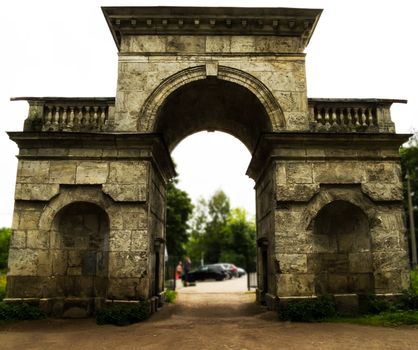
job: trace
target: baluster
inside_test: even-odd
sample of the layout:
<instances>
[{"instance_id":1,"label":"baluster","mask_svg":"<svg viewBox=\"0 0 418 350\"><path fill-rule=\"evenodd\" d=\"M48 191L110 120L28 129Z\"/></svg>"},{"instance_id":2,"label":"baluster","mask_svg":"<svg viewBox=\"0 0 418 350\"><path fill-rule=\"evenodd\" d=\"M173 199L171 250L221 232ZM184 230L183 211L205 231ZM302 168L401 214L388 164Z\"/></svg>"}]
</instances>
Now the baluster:
<instances>
[{"instance_id":1,"label":"baluster","mask_svg":"<svg viewBox=\"0 0 418 350\"><path fill-rule=\"evenodd\" d=\"M52 108L51 106L47 106L48 112L46 117L45 126L47 126L51 125L52 119Z\"/></svg>"},{"instance_id":2,"label":"baluster","mask_svg":"<svg viewBox=\"0 0 418 350\"><path fill-rule=\"evenodd\" d=\"M89 127L92 123L92 114L91 116L92 107L85 107L86 112L85 117L85 126Z\"/></svg>"},{"instance_id":3,"label":"baluster","mask_svg":"<svg viewBox=\"0 0 418 350\"><path fill-rule=\"evenodd\" d=\"M60 108L58 105L55 110L55 112L52 122L53 125L56 126L59 124L60 113L59 112Z\"/></svg>"},{"instance_id":4,"label":"baluster","mask_svg":"<svg viewBox=\"0 0 418 350\"><path fill-rule=\"evenodd\" d=\"M356 127L359 127L361 125L359 121L359 110L358 108L354 108L354 119L355 123L354 123Z\"/></svg>"},{"instance_id":5,"label":"baluster","mask_svg":"<svg viewBox=\"0 0 418 350\"><path fill-rule=\"evenodd\" d=\"M325 116L324 118L325 122L325 126L329 127L330 125L330 119L329 112L328 108L325 108Z\"/></svg>"},{"instance_id":6,"label":"baluster","mask_svg":"<svg viewBox=\"0 0 418 350\"><path fill-rule=\"evenodd\" d=\"M361 111L360 116L361 126L367 126L366 121L366 115L364 114L365 108L361 108L360 111Z\"/></svg>"},{"instance_id":7,"label":"baluster","mask_svg":"<svg viewBox=\"0 0 418 350\"><path fill-rule=\"evenodd\" d=\"M368 126L373 126L374 124L373 116L373 112L372 108L368 108L367 111L367 122Z\"/></svg>"},{"instance_id":8,"label":"baluster","mask_svg":"<svg viewBox=\"0 0 418 350\"><path fill-rule=\"evenodd\" d=\"M335 108L331 108L332 118L332 122L333 126L335 124L337 124L337 115L336 111L337 112Z\"/></svg>"},{"instance_id":9,"label":"baluster","mask_svg":"<svg viewBox=\"0 0 418 350\"><path fill-rule=\"evenodd\" d=\"M82 107L79 107L78 110L78 112L75 117L75 125L76 125L80 126L82 123Z\"/></svg>"},{"instance_id":10,"label":"baluster","mask_svg":"<svg viewBox=\"0 0 418 350\"><path fill-rule=\"evenodd\" d=\"M67 113L68 107L63 107L63 112L61 116L61 119L59 124L61 124L61 126L65 126L67 122Z\"/></svg>"},{"instance_id":11,"label":"baluster","mask_svg":"<svg viewBox=\"0 0 418 350\"><path fill-rule=\"evenodd\" d=\"M92 120L92 124L91 126L95 128L99 127L98 126L98 115L97 110L98 112L98 107L96 106L94 106L93 109L94 112Z\"/></svg>"},{"instance_id":12,"label":"baluster","mask_svg":"<svg viewBox=\"0 0 418 350\"><path fill-rule=\"evenodd\" d=\"M103 107L102 106L101 111L99 122L100 127L104 125L105 125L106 122L105 107Z\"/></svg>"},{"instance_id":13,"label":"baluster","mask_svg":"<svg viewBox=\"0 0 418 350\"><path fill-rule=\"evenodd\" d=\"M70 109L70 113L68 119L67 127L70 128L74 127L73 126L74 116L74 107L73 106L69 107Z\"/></svg>"},{"instance_id":14,"label":"baluster","mask_svg":"<svg viewBox=\"0 0 418 350\"><path fill-rule=\"evenodd\" d=\"M346 125L351 129L353 126L352 120L353 116L352 118L351 108L348 108L346 109L347 113L347 123Z\"/></svg>"}]
</instances>

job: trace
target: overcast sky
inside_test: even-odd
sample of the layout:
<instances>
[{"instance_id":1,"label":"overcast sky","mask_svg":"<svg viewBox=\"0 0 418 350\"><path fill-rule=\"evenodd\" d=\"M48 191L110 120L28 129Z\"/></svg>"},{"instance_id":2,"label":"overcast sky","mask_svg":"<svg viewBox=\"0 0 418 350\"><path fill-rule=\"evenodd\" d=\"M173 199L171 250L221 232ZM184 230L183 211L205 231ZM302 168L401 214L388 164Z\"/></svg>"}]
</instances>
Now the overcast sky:
<instances>
[{"instance_id":1,"label":"overcast sky","mask_svg":"<svg viewBox=\"0 0 418 350\"><path fill-rule=\"evenodd\" d=\"M3 2L0 13L1 58L0 63L0 143L2 167L0 186L0 226L10 226L12 219L17 147L8 138L4 131L21 131L28 108L27 102L9 102L11 96L115 96L117 73L117 50L99 6L206 6L308 7L325 9L306 52L308 91L308 97L400 98L409 100L408 105L393 105L392 116L399 133L408 133L418 128L418 70L417 66L418 40L417 12L418 1L414 0L296 0L256 1L98 1L94 0L50 1L13 0ZM207 197L217 189L222 188L230 196L233 206L242 206L254 213L254 198L253 183L244 174L250 159L248 151L238 140L220 133L198 133L184 140L173 152L181 179L180 186L191 194L193 200L200 195Z\"/></svg>"}]
</instances>

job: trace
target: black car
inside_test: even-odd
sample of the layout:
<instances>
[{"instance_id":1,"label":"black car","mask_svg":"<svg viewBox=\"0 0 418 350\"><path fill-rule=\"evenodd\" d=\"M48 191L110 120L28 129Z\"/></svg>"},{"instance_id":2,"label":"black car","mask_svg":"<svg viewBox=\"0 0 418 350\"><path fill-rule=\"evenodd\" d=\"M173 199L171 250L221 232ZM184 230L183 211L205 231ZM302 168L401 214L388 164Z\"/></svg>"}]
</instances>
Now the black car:
<instances>
[{"instance_id":1,"label":"black car","mask_svg":"<svg viewBox=\"0 0 418 350\"><path fill-rule=\"evenodd\" d=\"M188 282L194 282L199 280L214 279L218 281L224 280L224 279L228 277L228 273L222 266L214 265L205 265L201 266L196 270L189 273L187 279Z\"/></svg>"}]
</instances>

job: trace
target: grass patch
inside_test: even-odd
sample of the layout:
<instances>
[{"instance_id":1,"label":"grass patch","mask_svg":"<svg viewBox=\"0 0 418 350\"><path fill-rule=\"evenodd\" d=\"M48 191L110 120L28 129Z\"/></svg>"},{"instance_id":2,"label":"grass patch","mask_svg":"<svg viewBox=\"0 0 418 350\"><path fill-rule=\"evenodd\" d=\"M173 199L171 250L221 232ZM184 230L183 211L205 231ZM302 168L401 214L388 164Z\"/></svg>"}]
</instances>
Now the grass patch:
<instances>
[{"instance_id":1,"label":"grass patch","mask_svg":"<svg viewBox=\"0 0 418 350\"><path fill-rule=\"evenodd\" d=\"M339 317L327 318L322 321L328 322L337 323L346 323L363 325L378 326L392 326L390 327L405 325L411 325L418 324L418 311L412 310L398 310L392 311L383 312L379 314L375 315L364 315L356 317Z\"/></svg>"},{"instance_id":2,"label":"grass patch","mask_svg":"<svg viewBox=\"0 0 418 350\"><path fill-rule=\"evenodd\" d=\"M124 326L139 322L148 319L150 315L150 304L145 301L139 301L141 302L130 304L117 304L108 306L99 310L96 314L96 323L100 325L107 324L111 324L119 326Z\"/></svg>"},{"instance_id":3,"label":"grass patch","mask_svg":"<svg viewBox=\"0 0 418 350\"><path fill-rule=\"evenodd\" d=\"M175 301L177 297L177 292L173 290L169 289L166 289L165 296L165 302L170 303L175 303Z\"/></svg>"}]
</instances>

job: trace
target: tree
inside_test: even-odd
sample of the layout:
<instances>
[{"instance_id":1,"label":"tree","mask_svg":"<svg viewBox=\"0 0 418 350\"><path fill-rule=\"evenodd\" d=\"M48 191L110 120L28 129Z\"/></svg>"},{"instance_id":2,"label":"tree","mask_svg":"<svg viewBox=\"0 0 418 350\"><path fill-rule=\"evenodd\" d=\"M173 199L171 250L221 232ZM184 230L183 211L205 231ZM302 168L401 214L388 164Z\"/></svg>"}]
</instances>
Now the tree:
<instances>
[{"instance_id":1,"label":"tree","mask_svg":"<svg viewBox=\"0 0 418 350\"><path fill-rule=\"evenodd\" d=\"M179 258L185 255L185 245L189 238L188 231L189 228L188 221L193 211L193 206L191 200L186 192L177 188L178 179L173 179L168 183L167 190L167 203L166 244L169 255L179 257Z\"/></svg>"},{"instance_id":2,"label":"tree","mask_svg":"<svg viewBox=\"0 0 418 350\"><path fill-rule=\"evenodd\" d=\"M205 235L203 235L205 262L210 263L216 263L220 261L223 246L227 240L227 220L230 210L230 204L229 199L223 191L217 190L208 202L208 221L206 224Z\"/></svg>"},{"instance_id":3,"label":"tree","mask_svg":"<svg viewBox=\"0 0 418 350\"><path fill-rule=\"evenodd\" d=\"M255 269L256 244L255 239L256 232L254 222L248 219L246 211L240 208L231 209L229 199L223 191L219 190L207 201L200 199L197 204L191 223L190 237L187 246L187 251L193 261L199 261L203 252L205 263L210 263L225 262L232 263L250 270Z\"/></svg>"},{"instance_id":4,"label":"tree","mask_svg":"<svg viewBox=\"0 0 418 350\"><path fill-rule=\"evenodd\" d=\"M243 267L249 271L255 271L256 265L256 232L255 223L247 219L247 214L245 210L241 208L236 208L231 210L228 216L227 221L228 239L222 250L221 260L233 263L238 266Z\"/></svg>"},{"instance_id":5,"label":"tree","mask_svg":"<svg viewBox=\"0 0 418 350\"><path fill-rule=\"evenodd\" d=\"M0 228L0 269L4 269L7 268L8 260L9 248L11 232L11 229L7 228Z\"/></svg>"}]
</instances>

